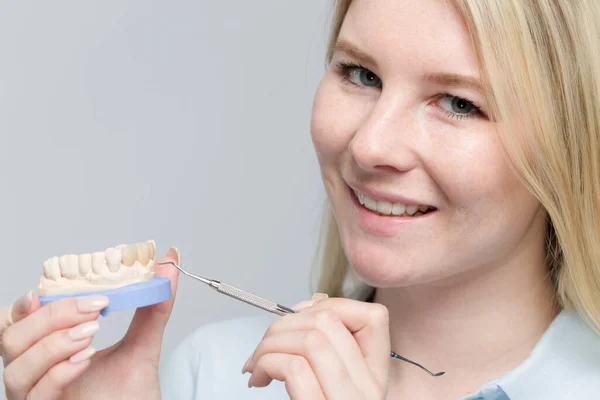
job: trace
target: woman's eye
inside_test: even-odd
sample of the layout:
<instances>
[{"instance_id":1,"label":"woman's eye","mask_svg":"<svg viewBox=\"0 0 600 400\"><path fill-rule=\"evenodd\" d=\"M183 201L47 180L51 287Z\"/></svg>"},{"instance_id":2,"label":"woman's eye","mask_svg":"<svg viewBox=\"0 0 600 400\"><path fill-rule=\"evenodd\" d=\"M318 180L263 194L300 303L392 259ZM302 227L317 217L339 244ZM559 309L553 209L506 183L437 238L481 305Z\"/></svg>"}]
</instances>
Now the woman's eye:
<instances>
[{"instance_id":1,"label":"woman's eye","mask_svg":"<svg viewBox=\"0 0 600 400\"><path fill-rule=\"evenodd\" d=\"M337 66L342 72L343 79L347 82L358 86L380 88L382 85L380 78L374 73L368 69L356 64L350 64L342 63Z\"/></svg>"},{"instance_id":2,"label":"woman's eye","mask_svg":"<svg viewBox=\"0 0 600 400\"><path fill-rule=\"evenodd\" d=\"M349 78L355 83L368 87L377 87L381 86L381 82L377 75L371 71L367 69L357 68L349 71Z\"/></svg>"},{"instance_id":3,"label":"woman's eye","mask_svg":"<svg viewBox=\"0 0 600 400\"><path fill-rule=\"evenodd\" d=\"M374 72L358 64L352 63L341 62L337 64L337 68L344 82L358 87L382 89L382 81ZM449 118L454 119L471 118L479 116L485 116L481 109L470 100L457 96L452 95L448 93L444 93L438 101L439 105L446 113Z\"/></svg>"},{"instance_id":4,"label":"woman's eye","mask_svg":"<svg viewBox=\"0 0 600 400\"><path fill-rule=\"evenodd\" d=\"M474 104L470 101L466 99L448 94L444 94L440 101L440 105L443 110L447 113L449 117L458 119L463 118L467 118L474 117L478 115L482 114L480 108Z\"/></svg>"}]
</instances>

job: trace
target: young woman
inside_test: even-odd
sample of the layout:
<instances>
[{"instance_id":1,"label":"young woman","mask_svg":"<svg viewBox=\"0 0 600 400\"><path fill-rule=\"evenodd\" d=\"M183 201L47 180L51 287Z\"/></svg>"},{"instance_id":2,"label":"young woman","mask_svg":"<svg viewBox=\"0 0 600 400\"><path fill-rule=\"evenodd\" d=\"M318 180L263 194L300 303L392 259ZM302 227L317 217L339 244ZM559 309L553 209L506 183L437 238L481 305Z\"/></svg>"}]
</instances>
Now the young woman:
<instances>
[{"instance_id":1,"label":"young woman","mask_svg":"<svg viewBox=\"0 0 600 400\"><path fill-rule=\"evenodd\" d=\"M590 398L600 392L600 2L580 0L511 1L507 0L338 0L335 7L327 70L314 99L312 134L329 200L323 240L320 292L312 301L295 306L299 313L279 318L238 319L205 326L186 339L172 355L161 382L164 399L496 399L510 400ZM87 345L67 338L78 323L95 320L102 298L77 309L75 302L58 303L48 311L39 308L35 295L17 302L10 327L3 332L8 399L42 396L75 398L158 398L157 365L161 336L172 302L139 310L124 341L89 361L67 360ZM389 358L391 350L446 375L433 378L411 364ZM361 282L357 296L347 292L344 283L354 276ZM171 268L161 272L177 279Z\"/></svg>"}]
</instances>

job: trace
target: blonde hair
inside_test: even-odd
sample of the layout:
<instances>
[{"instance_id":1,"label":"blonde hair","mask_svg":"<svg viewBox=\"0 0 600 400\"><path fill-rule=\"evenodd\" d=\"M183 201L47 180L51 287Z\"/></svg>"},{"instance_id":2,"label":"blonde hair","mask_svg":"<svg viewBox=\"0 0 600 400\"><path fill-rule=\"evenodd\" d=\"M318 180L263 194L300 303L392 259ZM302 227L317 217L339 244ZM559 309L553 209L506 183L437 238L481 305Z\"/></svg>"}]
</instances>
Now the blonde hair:
<instances>
[{"instance_id":1,"label":"blonde hair","mask_svg":"<svg viewBox=\"0 0 600 400\"><path fill-rule=\"evenodd\" d=\"M509 159L517 175L539 201L547 213L546 246L547 262L560 306L576 310L600 334L600 0L455 0L455 6L462 15L467 26L479 61L480 71L492 116L498 123L500 136ZM352 273L343 250L337 225L328 203L322 227L322 236L317 255L321 266L318 290L333 296L348 296L343 285ZM336 0L327 55L328 64L351 0ZM525 136L513 132L527 132Z\"/></svg>"}]
</instances>

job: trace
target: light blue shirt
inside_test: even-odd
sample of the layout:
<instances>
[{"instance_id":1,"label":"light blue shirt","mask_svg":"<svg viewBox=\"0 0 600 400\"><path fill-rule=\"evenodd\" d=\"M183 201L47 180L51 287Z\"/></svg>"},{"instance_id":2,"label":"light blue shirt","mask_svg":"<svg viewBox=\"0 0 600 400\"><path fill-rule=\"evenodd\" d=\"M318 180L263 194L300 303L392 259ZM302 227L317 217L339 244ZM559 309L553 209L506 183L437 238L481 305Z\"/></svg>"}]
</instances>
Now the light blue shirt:
<instances>
[{"instance_id":1,"label":"light blue shirt","mask_svg":"<svg viewBox=\"0 0 600 400\"><path fill-rule=\"evenodd\" d=\"M266 315L261 317L236 319L205 325L184 340L173 352L161 374L161 388L164 400L224 400L229 399L252 400L278 400L289 399L283 382L274 381L266 388L247 388L249 374L242 375L241 370L246 360L253 352L270 324L277 316ZM600 399L600 338L575 312L563 310L551 324L527 359L516 368L500 378L483 386L480 390L459 400L561 400Z\"/></svg>"}]
</instances>

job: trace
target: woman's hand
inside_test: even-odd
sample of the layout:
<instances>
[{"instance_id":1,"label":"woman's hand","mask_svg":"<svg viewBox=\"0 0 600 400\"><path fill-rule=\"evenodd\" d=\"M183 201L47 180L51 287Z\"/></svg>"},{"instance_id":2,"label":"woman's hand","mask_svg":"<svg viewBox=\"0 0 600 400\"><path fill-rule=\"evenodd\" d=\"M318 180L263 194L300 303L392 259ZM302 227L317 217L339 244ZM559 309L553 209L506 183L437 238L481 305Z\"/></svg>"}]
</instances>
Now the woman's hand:
<instances>
[{"instance_id":1,"label":"woman's hand","mask_svg":"<svg viewBox=\"0 0 600 400\"><path fill-rule=\"evenodd\" d=\"M292 400L314 400L318 399L331 400L385 400L388 384L388 374L390 354L389 322L387 309L381 305L339 298L323 299L327 295L315 295L313 306L296 306L298 313L284 316L273 323L269 328L257 348L244 367L243 372L252 372L248 383L250 387L263 387L269 385L273 379L285 382L286 389Z\"/></svg>"},{"instance_id":2,"label":"woman's hand","mask_svg":"<svg viewBox=\"0 0 600 400\"><path fill-rule=\"evenodd\" d=\"M178 273L171 265L156 265L156 275L170 277L173 296L168 301L138 309L124 338L114 345L95 354L95 350L89 346L99 326L97 319L101 309L107 305L108 298L101 296L90 296L77 299L65 299L40 307L39 298L34 294L27 295L17 301L12 308L3 308L4 315L0 315L0 351L5 365L4 380L8 400L37 399L115 399L119 398L136 399L161 399L158 378L158 365L163 333L172 309L176 293ZM169 261L179 263L179 254L173 247L160 262Z\"/></svg>"}]
</instances>

